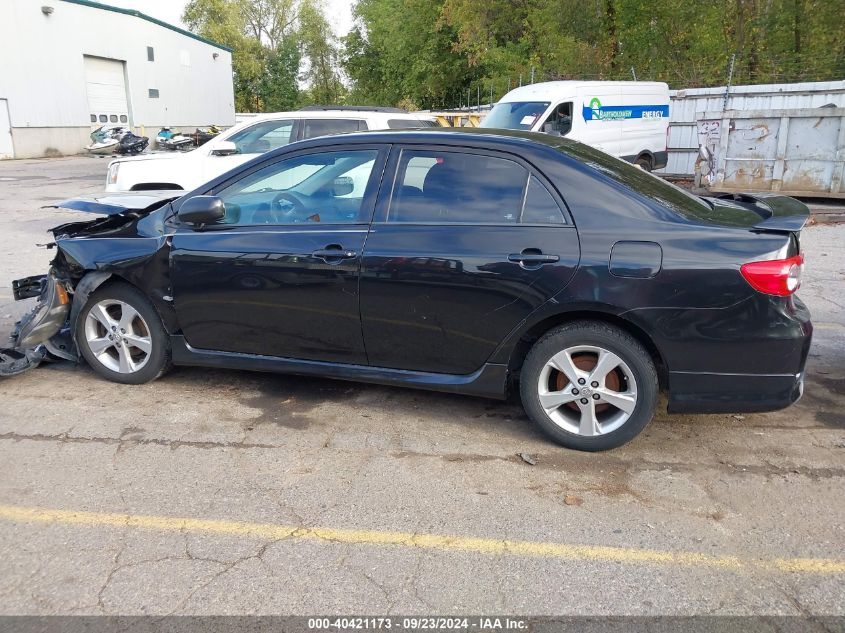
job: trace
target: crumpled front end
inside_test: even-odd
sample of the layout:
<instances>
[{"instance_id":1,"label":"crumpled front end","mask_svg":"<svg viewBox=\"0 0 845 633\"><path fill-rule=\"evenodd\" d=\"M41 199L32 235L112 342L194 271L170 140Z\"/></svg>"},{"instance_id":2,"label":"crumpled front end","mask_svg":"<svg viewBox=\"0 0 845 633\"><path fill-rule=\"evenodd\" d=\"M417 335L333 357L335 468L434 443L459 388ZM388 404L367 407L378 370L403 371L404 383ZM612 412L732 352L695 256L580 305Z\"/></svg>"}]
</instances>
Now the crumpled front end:
<instances>
[{"instance_id":1,"label":"crumpled front end","mask_svg":"<svg viewBox=\"0 0 845 633\"><path fill-rule=\"evenodd\" d=\"M37 304L18 321L10 337L8 348L0 349L0 376L9 376L21 373L38 366L49 354L63 358L75 358L70 338L63 333L67 328L72 301L68 283L58 278L54 270L47 274L13 281L13 294L16 301L38 296Z\"/></svg>"},{"instance_id":2,"label":"crumpled front end","mask_svg":"<svg viewBox=\"0 0 845 633\"><path fill-rule=\"evenodd\" d=\"M44 246L58 249L48 274L23 278L13 281L13 293L16 301L38 297L37 305L16 324L7 347L0 346L0 376L19 374L49 359L63 359L76 361L79 357L72 333L75 320L91 292L108 279L116 269L135 266L139 260L154 258L164 240L163 221L170 211L169 202L178 197L181 192L168 191L158 192L146 191L68 199L51 206L94 214L94 219L63 224L50 229L56 241ZM145 268L138 273L140 279L148 272Z\"/></svg>"}]
</instances>

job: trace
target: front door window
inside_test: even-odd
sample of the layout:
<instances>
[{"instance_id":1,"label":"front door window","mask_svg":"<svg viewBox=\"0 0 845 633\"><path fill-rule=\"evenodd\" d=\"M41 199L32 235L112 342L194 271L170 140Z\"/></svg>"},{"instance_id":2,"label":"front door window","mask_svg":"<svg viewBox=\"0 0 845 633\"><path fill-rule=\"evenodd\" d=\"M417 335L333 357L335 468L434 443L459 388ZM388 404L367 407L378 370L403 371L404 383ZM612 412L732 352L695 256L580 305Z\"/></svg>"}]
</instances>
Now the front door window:
<instances>
[{"instance_id":1,"label":"front door window","mask_svg":"<svg viewBox=\"0 0 845 633\"><path fill-rule=\"evenodd\" d=\"M542 126L542 132L558 136L565 136L571 131L572 125L572 110L573 106L572 102L566 102L557 105Z\"/></svg>"}]
</instances>

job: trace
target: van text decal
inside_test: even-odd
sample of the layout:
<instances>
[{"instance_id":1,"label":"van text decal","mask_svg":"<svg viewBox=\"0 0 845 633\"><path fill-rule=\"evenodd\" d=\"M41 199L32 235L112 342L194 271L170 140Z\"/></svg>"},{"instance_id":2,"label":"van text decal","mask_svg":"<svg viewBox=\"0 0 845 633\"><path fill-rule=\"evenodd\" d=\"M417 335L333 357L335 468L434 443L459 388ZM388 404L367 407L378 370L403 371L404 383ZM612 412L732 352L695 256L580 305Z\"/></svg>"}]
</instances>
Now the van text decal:
<instances>
[{"instance_id":1,"label":"van text decal","mask_svg":"<svg viewBox=\"0 0 845 633\"><path fill-rule=\"evenodd\" d=\"M589 104L582 107L582 113L585 121L596 120L617 120L637 118L644 119L653 119L669 117L669 105L644 105L622 106L603 106L598 98L593 98Z\"/></svg>"}]
</instances>

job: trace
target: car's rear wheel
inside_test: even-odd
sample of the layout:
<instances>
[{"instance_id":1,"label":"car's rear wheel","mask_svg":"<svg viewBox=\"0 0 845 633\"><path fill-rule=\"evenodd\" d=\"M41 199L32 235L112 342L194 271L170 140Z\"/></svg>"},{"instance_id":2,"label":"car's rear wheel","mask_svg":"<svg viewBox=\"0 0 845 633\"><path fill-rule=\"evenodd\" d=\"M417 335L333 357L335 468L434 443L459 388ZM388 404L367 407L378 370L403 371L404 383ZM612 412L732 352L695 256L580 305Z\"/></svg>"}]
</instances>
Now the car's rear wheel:
<instances>
[{"instance_id":1,"label":"car's rear wheel","mask_svg":"<svg viewBox=\"0 0 845 633\"><path fill-rule=\"evenodd\" d=\"M606 323L582 321L566 324L550 331L537 341L527 355L520 376L520 388L523 405L529 415L552 439L569 448L588 451L599 451L617 447L631 440L645 428L654 415L659 393L657 372L650 355L638 341L622 330Z\"/></svg>"},{"instance_id":2,"label":"car's rear wheel","mask_svg":"<svg viewBox=\"0 0 845 633\"><path fill-rule=\"evenodd\" d=\"M134 287L121 283L113 283L102 287L93 293L79 314L76 327L76 341L82 355L97 374L111 381L127 384L141 384L156 379L170 367L170 348L168 336L155 309L147 298Z\"/></svg>"}]
</instances>

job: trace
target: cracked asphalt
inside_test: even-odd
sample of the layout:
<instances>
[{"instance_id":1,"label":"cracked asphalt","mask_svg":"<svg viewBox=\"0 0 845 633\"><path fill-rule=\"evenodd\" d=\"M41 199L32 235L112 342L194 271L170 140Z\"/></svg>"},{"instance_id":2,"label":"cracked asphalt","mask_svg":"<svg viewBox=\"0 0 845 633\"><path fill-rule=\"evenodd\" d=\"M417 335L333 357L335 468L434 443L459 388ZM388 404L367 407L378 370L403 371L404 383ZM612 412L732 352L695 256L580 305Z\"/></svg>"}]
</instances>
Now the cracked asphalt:
<instances>
[{"instance_id":1,"label":"cracked asphalt","mask_svg":"<svg viewBox=\"0 0 845 633\"><path fill-rule=\"evenodd\" d=\"M531 426L519 404L336 381L220 370L180 368L152 384L136 387L103 382L84 365L56 363L0 383L0 614L410 614L415 613L845 615L845 248L845 225L808 227L801 236L808 264L801 296L812 310L816 327L804 399L788 410L765 415L659 416L633 444L605 454L579 454L552 445ZM12 302L10 279L44 272L52 253L34 245L49 240L45 230L80 214L41 208L46 203L102 189L106 160L83 158L0 162L0 338L29 306ZM536 458L535 466L522 461L519 452Z\"/></svg>"}]
</instances>

